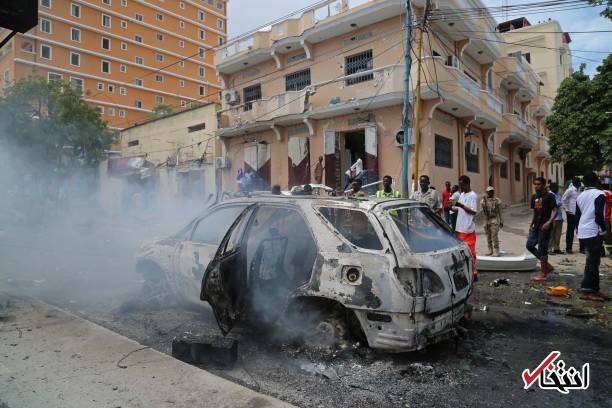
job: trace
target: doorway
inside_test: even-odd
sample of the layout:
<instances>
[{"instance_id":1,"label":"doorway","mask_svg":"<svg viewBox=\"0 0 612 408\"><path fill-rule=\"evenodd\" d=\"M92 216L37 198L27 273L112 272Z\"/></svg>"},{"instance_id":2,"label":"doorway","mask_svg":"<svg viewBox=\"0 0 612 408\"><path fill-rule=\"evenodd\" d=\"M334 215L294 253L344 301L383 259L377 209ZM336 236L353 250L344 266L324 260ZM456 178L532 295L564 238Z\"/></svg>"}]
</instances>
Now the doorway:
<instances>
[{"instance_id":1,"label":"doorway","mask_svg":"<svg viewBox=\"0 0 612 408\"><path fill-rule=\"evenodd\" d=\"M346 182L345 177L346 173L357 159L361 158L364 170L366 170L365 143L365 129L358 130L340 134L340 146L341 178L340 182L344 188Z\"/></svg>"}]
</instances>

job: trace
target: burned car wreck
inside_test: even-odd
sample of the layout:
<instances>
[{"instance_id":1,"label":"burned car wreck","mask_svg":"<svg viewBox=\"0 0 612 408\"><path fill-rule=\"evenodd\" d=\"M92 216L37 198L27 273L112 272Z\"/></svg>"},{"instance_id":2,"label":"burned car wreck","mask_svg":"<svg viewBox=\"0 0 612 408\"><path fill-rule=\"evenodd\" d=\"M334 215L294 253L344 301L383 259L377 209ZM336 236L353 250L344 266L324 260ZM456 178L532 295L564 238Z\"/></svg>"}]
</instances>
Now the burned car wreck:
<instances>
[{"instance_id":1,"label":"burned car wreck","mask_svg":"<svg viewBox=\"0 0 612 408\"><path fill-rule=\"evenodd\" d=\"M137 270L144 274L148 290L169 291L184 300L202 299L211 305L222 333L227 334L239 320L259 321L268 324L300 326L305 333L322 332L334 337L344 336L351 332L363 337L371 348L389 351L408 351L420 349L451 336L456 322L463 316L465 303L471 293L473 280L473 261L468 247L456 238L440 218L422 204L408 200L388 200L376 201L339 198L291 197L258 195L221 202L212 206L175 236L143 245L138 255Z\"/></svg>"}]
</instances>

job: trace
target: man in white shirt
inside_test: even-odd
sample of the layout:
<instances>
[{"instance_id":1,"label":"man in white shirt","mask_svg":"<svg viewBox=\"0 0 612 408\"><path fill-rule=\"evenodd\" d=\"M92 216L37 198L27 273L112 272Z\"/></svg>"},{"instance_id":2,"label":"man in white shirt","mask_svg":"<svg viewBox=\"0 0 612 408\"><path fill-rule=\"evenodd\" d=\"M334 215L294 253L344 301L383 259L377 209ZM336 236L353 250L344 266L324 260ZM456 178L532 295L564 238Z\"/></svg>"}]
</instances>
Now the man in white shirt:
<instances>
[{"instance_id":1,"label":"man in white shirt","mask_svg":"<svg viewBox=\"0 0 612 408\"><path fill-rule=\"evenodd\" d=\"M605 300L605 297L600 293L599 280L599 269L602 252L603 239L606 233L605 217L604 217L606 201L605 193L597 188L599 180L596 174L591 172L586 174L582 180L586 187L584 192L579 195L576 205L576 216L578 220L578 238L584 247L586 255L586 261L584 275L581 285L581 290L584 294L581 298L586 300L599 301Z\"/></svg>"},{"instance_id":2,"label":"man in white shirt","mask_svg":"<svg viewBox=\"0 0 612 408\"><path fill-rule=\"evenodd\" d=\"M566 242L566 254L572 254L572 249L575 231L577 227L576 208L576 203L579 193L579 189L581 185L581 181L579 177L574 177L571 184L564 193L561 200L561 206L566 212L567 223Z\"/></svg>"},{"instance_id":3,"label":"man in white shirt","mask_svg":"<svg viewBox=\"0 0 612 408\"><path fill-rule=\"evenodd\" d=\"M359 152L355 156L356 160L349 169L345 172L347 181L344 190L347 190L348 186L354 181L361 181L364 172L363 167L363 162L361 158Z\"/></svg>"},{"instance_id":4,"label":"man in white shirt","mask_svg":"<svg viewBox=\"0 0 612 408\"><path fill-rule=\"evenodd\" d=\"M468 176L464 175L459 177L459 186L461 193L458 201L451 209L457 213L457 218L455 230L457 237L467 244L473 257L473 268L474 280L477 281L476 252L475 248L476 244L476 227L474 221L474 216L476 215L478 207L478 198L476 193L471 190L471 181Z\"/></svg>"}]
</instances>

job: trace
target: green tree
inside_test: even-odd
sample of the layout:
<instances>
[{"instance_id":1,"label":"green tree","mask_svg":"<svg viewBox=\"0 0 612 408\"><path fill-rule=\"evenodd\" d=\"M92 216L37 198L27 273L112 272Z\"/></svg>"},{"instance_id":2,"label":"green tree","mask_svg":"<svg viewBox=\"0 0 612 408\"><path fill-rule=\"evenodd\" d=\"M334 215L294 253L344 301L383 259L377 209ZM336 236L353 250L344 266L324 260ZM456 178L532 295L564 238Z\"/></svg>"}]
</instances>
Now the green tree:
<instances>
[{"instance_id":1,"label":"green tree","mask_svg":"<svg viewBox=\"0 0 612 408\"><path fill-rule=\"evenodd\" d=\"M157 104L152 110L151 117L154 119L171 114L174 110L173 106L168 104Z\"/></svg>"},{"instance_id":2,"label":"green tree","mask_svg":"<svg viewBox=\"0 0 612 408\"><path fill-rule=\"evenodd\" d=\"M609 55L597 69L597 73L592 80L584 72L584 65L577 71L563 81L559 89L553 108L552 114L547 118L546 123L550 133L550 152L553 160L559 161L563 160L579 171L592 170L599 170L604 165L612 163L612 120L611 116L612 108L612 55Z\"/></svg>"},{"instance_id":3,"label":"green tree","mask_svg":"<svg viewBox=\"0 0 612 408\"><path fill-rule=\"evenodd\" d=\"M599 6L604 5L606 6L604 10L601 13L601 15L607 18L612 20L612 0L589 0L589 3L595 6Z\"/></svg>"},{"instance_id":4,"label":"green tree","mask_svg":"<svg viewBox=\"0 0 612 408\"><path fill-rule=\"evenodd\" d=\"M61 82L48 82L38 77L20 80L5 91L5 97L0 100L0 140L2 147L11 150L21 158L20 164L35 163L37 168L43 171L47 170L60 171L76 166L90 166L99 162L114 141L114 135L107 130L107 123L101 119L99 111L83 100L81 91Z\"/></svg>"}]
</instances>

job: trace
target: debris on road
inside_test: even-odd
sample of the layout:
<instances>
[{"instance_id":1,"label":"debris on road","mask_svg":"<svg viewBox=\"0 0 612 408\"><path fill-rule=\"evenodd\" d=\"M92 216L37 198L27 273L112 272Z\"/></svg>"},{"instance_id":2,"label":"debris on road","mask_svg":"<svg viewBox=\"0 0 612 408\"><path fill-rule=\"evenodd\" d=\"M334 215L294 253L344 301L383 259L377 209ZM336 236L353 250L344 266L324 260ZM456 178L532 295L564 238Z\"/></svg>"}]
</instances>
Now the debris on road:
<instances>
[{"instance_id":1,"label":"debris on road","mask_svg":"<svg viewBox=\"0 0 612 408\"><path fill-rule=\"evenodd\" d=\"M510 280L506 278L499 278L497 279L496 279L492 282L491 282L490 286L496 287L503 286L509 286L510 284Z\"/></svg>"},{"instance_id":2,"label":"debris on road","mask_svg":"<svg viewBox=\"0 0 612 408\"><path fill-rule=\"evenodd\" d=\"M568 309L566 313L566 316L583 318L591 318L596 316L598 314L593 309L581 308L577 307L575 307Z\"/></svg>"},{"instance_id":3,"label":"debris on road","mask_svg":"<svg viewBox=\"0 0 612 408\"><path fill-rule=\"evenodd\" d=\"M186 332L183 336L173 339L172 344L172 356L186 363L197 365L211 365L231 366L237 361L238 351L238 341L234 339L210 335L194 335Z\"/></svg>"},{"instance_id":4,"label":"debris on road","mask_svg":"<svg viewBox=\"0 0 612 408\"><path fill-rule=\"evenodd\" d=\"M559 286L555 287L549 287L546 289L546 293L550 296L561 297L568 297L571 290L568 288L564 286Z\"/></svg>"}]
</instances>

